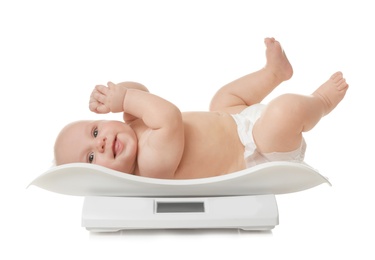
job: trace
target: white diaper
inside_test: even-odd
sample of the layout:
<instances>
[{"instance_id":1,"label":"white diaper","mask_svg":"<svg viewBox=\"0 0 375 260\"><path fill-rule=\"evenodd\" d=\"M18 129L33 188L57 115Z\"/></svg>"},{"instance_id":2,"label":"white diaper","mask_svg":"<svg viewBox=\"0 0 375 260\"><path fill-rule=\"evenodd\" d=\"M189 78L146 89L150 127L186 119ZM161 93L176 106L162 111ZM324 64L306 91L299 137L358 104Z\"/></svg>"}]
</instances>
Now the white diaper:
<instances>
[{"instance_id":1,"label":"white diaper","mask_svg":"<svg viewBox=\"0 0 375 260\"><path fill-rule=\"evenodd\" d=\"M255 104L245 109L239 114L232 115L237 125L237 129L239 137L241 141L245 148L244 157L246 164L247 168L263 163L273 161L278 161L303 162L305 154L306 148L306 143L304 139L303 139L299 148L293 151L289 152L284 152L262 153L258 152L256 145L254 141L252 131L253 131L253 127L256 121L261 115L266 105L260 104Z\"/></svg>"}]
</instances>

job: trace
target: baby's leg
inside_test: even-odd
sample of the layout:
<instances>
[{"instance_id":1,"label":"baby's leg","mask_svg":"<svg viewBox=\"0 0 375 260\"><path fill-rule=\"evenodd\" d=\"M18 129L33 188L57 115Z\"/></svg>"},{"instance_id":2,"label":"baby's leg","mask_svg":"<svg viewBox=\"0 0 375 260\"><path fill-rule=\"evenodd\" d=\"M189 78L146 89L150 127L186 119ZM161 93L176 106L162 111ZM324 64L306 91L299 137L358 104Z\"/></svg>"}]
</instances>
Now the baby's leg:
<instances>
[{"instance_id":1,"label":"baby's leg","mask_svg":"<svg viewBox=\"0 0 375 260\"><path fill-rule=\"evenodd\" d=\"M280 43L273 38L265 38L266 52L266 59L267 61L265 67L260 70L242 77L226 85L219 90L213 98L210 105L210 111L224 111L230 113L236 113L253 104L259 103L277 86L282 82L291 78L293 71L292 67L281 47Z\"/></svg>"},{"instance_id":2,"label":"baby's leg","mask_svg":"<svg viewBox=\"0 0 375 260\"><path fill-rule=\"evenodd\" d=\"M335 72L330 79L323 84L310 96L306 96L291 94L286 94L272 100L267 106L260 117L254 125L253 134L254 139L259 151L263 153L278 152L287 152L295 150L300 147L302 139L302 133L310 130L318 123L321 118L331 112L340 102L344 97L348 86L341 72Z\"/></svg>"}]
</instances>

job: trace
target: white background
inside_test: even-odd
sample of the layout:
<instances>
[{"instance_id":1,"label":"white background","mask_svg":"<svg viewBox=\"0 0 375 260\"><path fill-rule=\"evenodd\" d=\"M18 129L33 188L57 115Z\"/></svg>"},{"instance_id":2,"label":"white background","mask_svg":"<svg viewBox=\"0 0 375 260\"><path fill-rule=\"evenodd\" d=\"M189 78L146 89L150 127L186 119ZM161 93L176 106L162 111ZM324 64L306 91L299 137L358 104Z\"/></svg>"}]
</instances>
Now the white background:
<instances>
[{"instance_id":1,"label":"white background","mask_svg":"<svg viewBox=\"0 0 375 260\"><path fill-rule=\"evenodd\" d=\"M155 257L166 259L269 259L273 258L290 259L374 259L375 212L373 175L374 119L374 32L375 16L371 1L191 1L2 1L0 3L0 14L1 156L0 195L1 259L113 259L149 259ZM245 74L261 68L265 63L263 38L273 36L281 42L294 68L294 77L280 86L269 98L288 92L309 94L337 70L342 70L351 88L343 102L311 132L306 135L308 146L306 161L330 179L333 186L324 185L302 192L277 196L281 224L269 233L226 231L180 231L124 232L113 235L94 235L79 226L83 198L56 194L33 187L26 189L27 185L51 166L53 143L58 132L66 123L79 119L98 119L103 117L89 113L88 100L93 86L107 82L136 81L143 83L153 92L173 102L183 110L206 110L211 97L219 87ZM121 119L120 115L110 115L103 118Z\"/></svg>"}]
</instances>

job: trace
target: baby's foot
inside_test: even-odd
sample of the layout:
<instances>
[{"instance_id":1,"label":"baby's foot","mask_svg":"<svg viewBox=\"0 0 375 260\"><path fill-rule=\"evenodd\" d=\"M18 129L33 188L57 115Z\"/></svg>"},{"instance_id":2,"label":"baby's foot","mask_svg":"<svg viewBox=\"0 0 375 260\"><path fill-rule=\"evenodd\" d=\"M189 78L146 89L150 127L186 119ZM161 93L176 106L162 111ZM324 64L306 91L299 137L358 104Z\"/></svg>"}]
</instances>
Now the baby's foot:
<instances>
[{"instance_id":1,"label":"baby's foot","mask_svg":"<svg viewBox=\"0 0 375 260\"><path fill-rule=\"evenodd\" d=\"M340 102L344 97L348 88L348 85L343 77L343 74L340 72L336 72L312 94L313 96L318 98L323 102L325 115L326 115L332 111Z\"/></svg>"},{"instance_id":2,"label":"baby's foot","mask_svg":"<svg viewBox=\"0 0 375 260\"><path fill-rule=\"evenodd\" d=\"M293 70L291 65L289 61L286 56L286 55L281 46L280 43L273 38L265 38L266 52L266 56L267 62L265 67L266 69L270 69L275 76L280 80L283 81L287 80L291 78L293 74Z\"/></svg>"}]
</instances>

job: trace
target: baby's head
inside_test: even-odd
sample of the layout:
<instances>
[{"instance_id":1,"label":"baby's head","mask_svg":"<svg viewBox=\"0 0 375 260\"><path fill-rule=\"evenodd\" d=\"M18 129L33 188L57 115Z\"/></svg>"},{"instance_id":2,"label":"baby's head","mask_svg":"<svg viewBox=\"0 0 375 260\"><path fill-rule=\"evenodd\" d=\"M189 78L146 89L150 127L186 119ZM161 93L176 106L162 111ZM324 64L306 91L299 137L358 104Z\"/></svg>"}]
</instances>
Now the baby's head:
<instances>
[{"instance_id":1,"label":"baby's head","mask_svg":"<svg viewBox=\"0 0 375 260\"><path fill-rule=\"evenodd\" d=\"M79 121L69 124L62 129L56 140L54 149L56 165L79 162L86 163L92 163L96 164L127 173L133 173L136 166L137 152L138 144L136 135L132 128L125 123L118 121L106 121Z\"/></svg>"}]
</instances>

